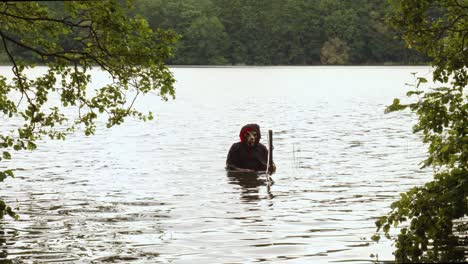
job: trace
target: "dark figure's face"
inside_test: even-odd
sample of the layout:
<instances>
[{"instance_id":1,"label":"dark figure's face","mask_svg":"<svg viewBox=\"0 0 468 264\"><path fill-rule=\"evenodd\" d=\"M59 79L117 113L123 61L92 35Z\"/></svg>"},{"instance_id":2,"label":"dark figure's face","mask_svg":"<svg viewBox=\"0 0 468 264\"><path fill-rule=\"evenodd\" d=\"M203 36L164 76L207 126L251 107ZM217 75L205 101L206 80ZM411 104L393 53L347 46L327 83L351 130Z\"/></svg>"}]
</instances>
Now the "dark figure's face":
<instances>
[{"instance_id":1,"label":"dark figure's face","mask_svg":"<svg viewBox=\"0 0 468 264\"><path fill-rule=\"evenodd\" d=\"M246 141L248 146L253 147L255 144L257 137L257 132L255 131L250 131L246 133Z\"/></svg>"}]
</instances>

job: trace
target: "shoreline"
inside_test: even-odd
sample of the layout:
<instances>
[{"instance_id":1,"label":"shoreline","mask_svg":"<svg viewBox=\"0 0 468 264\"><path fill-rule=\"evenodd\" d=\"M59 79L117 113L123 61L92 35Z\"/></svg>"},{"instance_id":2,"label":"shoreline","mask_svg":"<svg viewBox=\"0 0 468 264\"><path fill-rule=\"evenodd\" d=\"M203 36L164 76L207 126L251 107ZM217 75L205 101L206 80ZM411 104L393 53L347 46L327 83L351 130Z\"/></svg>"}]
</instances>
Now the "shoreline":
<instances>
[{"instance_id":1,"label":"shoreline","mask_svg":"<svg viewBox=\"0 0 468 264\"><path fill-rule=\"evenodd\" d=\"M403 64L395 65L397 64L387 65L381 64L377 65L369 64L354 64L352 65L167 65L167 67L172 68L290 68L309 67L314 68L312 67L319 68L335 68L342 67L340 68L353 67L432 67L428 64L421 64L409 65Z\"/></svg>"},{"instance_id":2,"label":"shoreline","mask_svg":"<svg viewBox=\"0 0 468 264\"><path fill-rule=\"evenodd\" d=\"M327 68L335 68L342 67L340 68L353 67L433 67L428 64L410 64L412 65L404 64L392 64L388 65L382 64L361 64L339 65L171 65L167 64L166 66L169 68L288 68L311 67L320 68L318 67ZM12 64L1 64L0 62L0 67L12 67ZM35 64L34 67L47 67L47 65L41 64ZM99 67L97 64L92 67Z\"/></svg>"}]
</instances>

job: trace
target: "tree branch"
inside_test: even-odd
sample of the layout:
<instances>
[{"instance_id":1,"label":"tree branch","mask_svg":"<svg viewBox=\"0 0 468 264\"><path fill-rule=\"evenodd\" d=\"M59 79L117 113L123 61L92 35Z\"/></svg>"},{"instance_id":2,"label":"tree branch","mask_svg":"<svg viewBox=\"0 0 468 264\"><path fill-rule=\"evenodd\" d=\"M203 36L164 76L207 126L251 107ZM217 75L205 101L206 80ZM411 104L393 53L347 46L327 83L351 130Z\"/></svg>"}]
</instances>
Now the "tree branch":
<instances>
[{"instance_id":1,"label":"tree branch","mask_svg":"<svg viewBox=\"0 0 468 264\"><path fill-rule=\"evenodd\" d=\"M5 36L2 31L0 31L0 35L2 38L3 45L6 52L10 60L13 64L13 71L18 80L19 87L22 95L20 102L22 101L23 95L25 95L29 103L32 108L31 119L30 123L33 125L32 129L33 131L35 127L35 123L33 122L37 108L36 104L34 104L27 93L27 90L23 83L23 80L18 68L16 61L8 48L8 46L5 39Z\"/></svg>"},{"instance_id":2,"label":"tree branch","mask_svg":"<svg viewBox=\"0 0 468 264\"><path fill-rule=\"evenodd\" d=\"M99 39L98 35L94 27L93 28L93 24L91 24L89 28L90 29L90 33L93 35L97 45L98 45L99 49L109 56L110 57L112 57L108 50L103 47L100 42Z\"/></svg>"},{"instance_id":3,"label":"tree branch","mask_svg":"<svg viewBox=\"0 0 468 264\"><path fill-rule=\"evenodd\" d=\"M457 6L463 9L468 9L468 6L465 6L459 3L458 0L454 0L456 5Z\"/></svg>"},{"instance_id":4,"label":"tree branch","mask_svg":"<svg viewBox=\"0 0 468 264\"><path fill-rule=\"evenodd\" d=\"M10 51L8 47L2 31L0 31L0 35L2 38L3 45L6 52L10 60L13 64L13 71L15 75L18 79L19 87L22 94L26 94L26 96L30 104L33 104L25 91L26 88L24 87L23 83L22 78L18 70L18 67L16 61Z\"/></svg>"},{"instance_id":5,"label":"tree branch","mask_svg":"<svg viewBox=\"0 0 468 264\"><path fill-rule=\"evenodd\" d=\"M74 27L85 28L89 26L85 25L80 25L85 22L90 22L90 20L86 19L81 20L75 23L74 23L70 21L66 20L67 18L60 19L56 19L48 17L47 18L43 17L27 17L16 15L9 13L0 11L0 14L3 15L14 18L32 22L35 21L54 22L63 24L67 26Z\"/></svg>"},{"instance_id":6,"label":"tree branch","mask_svg":"<svg viewBox=\"0 0 468 264\"><path fill-rule=\"evenodd\" d=\"M110 72L110 71L107 66L103 63L101 61L98 57L94 56L89 53L76 51L68 51L51 53L47 53L37 49L29 46L6 35L2 32L0 32L0 36L4 39L8 40L19 46L36 53L42 57L44 60L44 57L54 57L61 58L68 61L73 63L73 64L77 63L79 60L84 58L75 58L77 59L70 58L63 55L72 54L77 54L82 55L85 59L86 57L90 59L91 59L102 68L107 71Z\"/></svg>"},{"instance_id":7,"label":"tree branch","mask_svg":"<svg viewBox=\"0 0 468 264\"><path fill-rule=\"evenodd\" d=\"M62 52L60 53L47 53L37 49L33 47L31 47L6 35L2 32L0 30L0 35L5 41L5 39L8 40L13 43L28 50L32 51L38 54L43 58L47 56L52 57L58 57L64 59L68 61L74 62L76 61L72 59L65 56L60 55L63 54L67 54Z\"/></svg>"}]
</instances>

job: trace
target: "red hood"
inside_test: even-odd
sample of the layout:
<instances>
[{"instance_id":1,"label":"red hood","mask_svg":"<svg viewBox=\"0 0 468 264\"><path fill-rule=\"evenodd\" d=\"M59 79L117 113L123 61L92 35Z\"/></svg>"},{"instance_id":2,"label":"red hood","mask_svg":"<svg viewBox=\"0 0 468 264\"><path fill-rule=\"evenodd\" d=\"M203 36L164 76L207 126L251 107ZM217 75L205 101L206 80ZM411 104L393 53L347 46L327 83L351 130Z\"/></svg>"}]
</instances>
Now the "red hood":
<instances>
[{"instance_id":1,"label":"red hood","mask_svg":"<svg viewBox=\"0 0 468 264\"><path fill-rule=\"evenodd\" d=\"M245 136L248 132L252 131L256 131L257 133L257 138L255 144L256 146L259 142L261 137L260 131L260 127L256 124L248 124L244 126L243 126L239 134L239 135L241 142L245 143Z\"/></svg>"}]
</instances>

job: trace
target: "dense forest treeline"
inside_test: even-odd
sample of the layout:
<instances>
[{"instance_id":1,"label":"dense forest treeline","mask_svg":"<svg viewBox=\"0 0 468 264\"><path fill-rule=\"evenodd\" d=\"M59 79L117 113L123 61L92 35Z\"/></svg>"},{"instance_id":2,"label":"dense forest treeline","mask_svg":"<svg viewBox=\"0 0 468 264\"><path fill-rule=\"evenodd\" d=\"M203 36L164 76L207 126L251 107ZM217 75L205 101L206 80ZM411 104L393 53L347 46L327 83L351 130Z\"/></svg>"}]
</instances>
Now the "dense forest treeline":
<instances>
[{"instance_id":1,"label":"dense forest treeline","mask_svg":"<svg viewBox=\"0 0 468 264\"><path fill-rule=\"evenodd\" d=\"M140 15L146 18L152 28L172 29L180 35L174 57L166 63L174 65L289 65L352 64L421 64L426 60L414 51L407 49L397 33L387 27L385 17L390 6L386 0L237 0L139 0L132 11L133 15ZM48 2L51 8L60 9L60 4ZM7 62L7 57L0 53L0 62ZM17 46L17 51L21 54L21 48ZM26 52L22 57L27 57Z\"/></svg>"},{"instance_id":2,"label":"dense forest treeline","mask_svg":"<svg viewBox=\"0 0 468 264\"><path fill-rule=\"evenodd\" d=\"M287 1L281 0L140 0L135 11L147 18L152 27L172 28L181 36L175 58L169 63L176 64L295 65L339 64L382 64L386 63L415 64L423 62L423 58L413 51L408 50L396 33L387 27L385 17L389 7L387 0L291 0Z\"/></svg>"}]
</instances>

